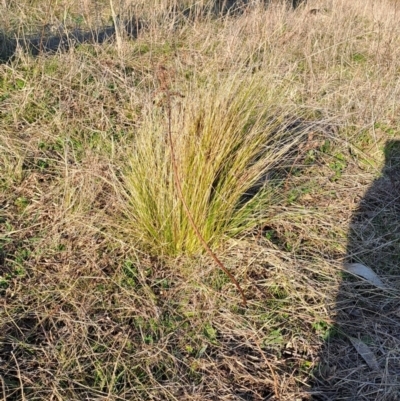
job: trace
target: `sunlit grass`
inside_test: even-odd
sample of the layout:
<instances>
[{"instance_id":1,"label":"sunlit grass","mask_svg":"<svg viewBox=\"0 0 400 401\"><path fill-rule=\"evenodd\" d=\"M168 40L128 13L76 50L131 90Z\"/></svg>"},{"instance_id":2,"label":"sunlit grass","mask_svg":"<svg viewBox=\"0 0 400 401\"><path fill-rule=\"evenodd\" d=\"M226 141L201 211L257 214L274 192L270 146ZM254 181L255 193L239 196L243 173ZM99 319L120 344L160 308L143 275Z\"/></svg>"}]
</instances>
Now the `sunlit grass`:
<instances>
[{"instance_id":1,"label":"sunlit grass","mask_svg":"<svg viewBox=\"0 0 400 401\"><path fill-rule=\"evenodd\" d=\"M381 166L395 167L396 157L388 157L388 144L400 136L399 103L400 40L398 0L310 1L293 12L286 1L252 1L237 14L214 13L216 0L134 0L122 11L114 1L115 12L124 20L135 15L142 26L136 39L121 36L121 43L87 43L62 52L34 57L20 48L8 62L0 64L0 294L4 307L0 308L0 393L6 400L94 399L121 400L278 399L282 401L322 396L328 399L388 400L398 395L399 326L392 323L398 303L398 210L395 195L397 176L393 170L389 179ZM0 2L0 26L6 35L51 32L58 27L86 29L112 24L109 0L80 4L65 0L47 3L36 1ZM343 273L341 268L351 252L393 287L392 300ZM181 201L185 201L201 234L241 287L248 302L244 309L237 287L204 250ZM364 339L377 357L382 371L371 371L348 339L341 332ZM177 166L177 175L172 167L170 133ZM371 208L361 215L358 206L367 203ZM370 189L383 184L379 197ZM322 376L316 384L313 372ZM168 78L163 83L160 68Z\"/></svg>"}]
</instances>

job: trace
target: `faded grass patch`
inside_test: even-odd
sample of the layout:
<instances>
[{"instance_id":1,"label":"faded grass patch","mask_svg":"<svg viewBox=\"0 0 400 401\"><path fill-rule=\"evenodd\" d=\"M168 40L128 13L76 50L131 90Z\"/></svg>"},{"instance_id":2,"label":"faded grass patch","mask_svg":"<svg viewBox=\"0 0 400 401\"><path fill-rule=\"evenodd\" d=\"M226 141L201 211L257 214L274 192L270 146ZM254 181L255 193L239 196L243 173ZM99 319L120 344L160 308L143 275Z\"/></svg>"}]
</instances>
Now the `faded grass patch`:
<instances>
[{"instance_id":1,"label":"faded grass patch","mask_svg":"<svg viewBox=\"0 0 400 401\"><path fill-rule=\"evenodd\" d=\"M35 58L20 54L9 64L0 66L0 297L0 396L8 400L78 399L129 400L135 399L196 400L218 399L261 400L327 399L396 400L399 389L398 273L398 233L395 229L398 213L389 175L382 171L384 143L399 136L398 96L399 46L398 10L393 1L338 1L333 4L321 0L309 6L323 11L312 16L305 7L293 13L283 4L265 9L258 4L238 16L193 18L171 15L168 2L159 2L152 8L145 2L133 4L147 22L137 41L124 41L121 52L111 42L102 46L84 45L65 54ZM307 133L297 152L276 162L289 165L281 191L273 192L267 224L230 239L221 234L218 256L241 283L249 304L242 309L236 288L204 255L161 258L148 255L148 248L160 249L159 242L142 248L132 224L122 223L120 186L134 155L158 152L165 164L152 172L139 170L148 180L147 187L156 184L155 171L172 183L168 145L151 137L158 147L149 148L145 132L166 138L168 117L158 78L158 64L174 74L171 90L186 96L172 99L173 138L177 146L183 186L187 177L199 185L185 162L202 164L205 153L196 153L190 133L208 133L210 139L224 139L224 135L212 136L214 126L230 128L221 108L211 107L219 100L242 131L244 120L233 113L233 106L252 117L258 102L271 107L249 120L266 135L272 131L262 129L262 117L280 136L283 116L300 117L299 126ZM341 272L342 262L354 252L359 261L370 264L391 287L389 295ZM5 12L18 25L46 19L46 9L26 3L9 6ZM211 189L202 183L195 194L200 198L199 228L203 221L219 229L233 227L207 214ZM371 371L349 341L348 334L365 341L376 356L380 371ZM71 14L86 16L79 7L59 2L51 17L62 21L63 10L71 8ZM164 204L175 213L181 207L172 187ZM206 183L216 172L206 163ZM148 147L141 152L135 148L137 137ZM234 171L239 171L248 154L244 153ZM372 199L365 209L359 209L360 200ZM195 129L206 114L211 122ZM220 185L225 189L234 183L227 178ZM184 222L185 216L177 216L171 225ZM235 188L235 192L248 190L244 184ZM110 12L104 4L104 21ZM349 235L350 223L357 232ZM198 207L193 194L191 207Z\"/></svg>"}]
</instances>

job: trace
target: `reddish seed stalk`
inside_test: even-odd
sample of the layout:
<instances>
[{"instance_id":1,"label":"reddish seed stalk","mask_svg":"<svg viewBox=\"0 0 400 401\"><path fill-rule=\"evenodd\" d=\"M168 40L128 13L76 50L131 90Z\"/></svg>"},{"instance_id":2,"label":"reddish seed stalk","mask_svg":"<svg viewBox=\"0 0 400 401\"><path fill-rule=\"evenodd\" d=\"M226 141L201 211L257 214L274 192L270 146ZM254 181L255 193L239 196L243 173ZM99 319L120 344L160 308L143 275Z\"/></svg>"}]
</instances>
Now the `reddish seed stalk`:
<instances>
[{"instance_id":1,"label":"reddish seed stalk","mask_svg":"<svg viewBox=\"0 0 400 401\"><path fill-rule=\"evenodd\" d=\"M173 141L172 137L171 116L171 95L174 95L168 90L170 89L163 87L167 97L168 123L168 137L171 153L171 160L173 169L174 177L174 181L180 200L184 206L185 212L196 235L200 241L207 252L224 273L228 276L231 281L236 287L240 293L242 297L243 306L247 306L247 300L243 291L238 282L235 278L224 265L217 256L211 249L197 227L189 208L185 200L180 182L177 164L176 161Z\"/></svg>"}]
</instances>

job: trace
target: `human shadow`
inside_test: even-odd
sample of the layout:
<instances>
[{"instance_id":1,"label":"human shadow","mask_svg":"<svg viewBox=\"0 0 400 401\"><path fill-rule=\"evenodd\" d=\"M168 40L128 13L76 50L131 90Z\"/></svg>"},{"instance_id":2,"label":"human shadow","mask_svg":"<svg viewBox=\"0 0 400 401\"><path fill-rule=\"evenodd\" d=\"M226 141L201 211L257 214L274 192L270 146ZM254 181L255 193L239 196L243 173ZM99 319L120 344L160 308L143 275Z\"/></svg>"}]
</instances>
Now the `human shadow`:
<instances>
[{"instance_id":1,"label":"human shadow","mask_svg":"<svg viewBox=\"0 0 400 401\"><path fill-rule=\"evenodd\" d=\"M371 268L382 281L383 288L362 277L345 273L336 298L336 303L332 312L335 322L328 334L320 354L320 362L315 372L315 378L310 392L313 400L395 401L400 399L400 313L399 304L400 280L400 140L390 140L385 145L385 163L380 176L373 182L360 202L352 218L349 229L345 269L363 266Z\"/></svg>"}]
</instances>

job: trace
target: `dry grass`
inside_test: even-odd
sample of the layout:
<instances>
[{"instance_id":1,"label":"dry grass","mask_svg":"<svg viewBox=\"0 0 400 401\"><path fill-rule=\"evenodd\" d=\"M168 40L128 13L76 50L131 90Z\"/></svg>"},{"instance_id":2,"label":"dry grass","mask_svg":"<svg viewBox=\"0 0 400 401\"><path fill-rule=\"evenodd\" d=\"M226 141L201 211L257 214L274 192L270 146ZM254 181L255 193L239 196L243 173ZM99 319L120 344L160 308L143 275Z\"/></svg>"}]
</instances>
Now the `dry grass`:
<instances>
[{"instance_id":1,"label":"dry grass","mask_svg":"<svg viewBox=\"0 0 400 401\"><path fill-rule=\"evenodd\" d=\"M399 164L400 88L400 41L398 1L331 1L311 1L294 12L278 1L266 9L255 3L236 16L212 17L211 2L203 2L194 14L171 13L172 2L131 2L131 9L144 23L138 39L100 45L83 45L66 53L34 58L22 53L0 68L0 399L9 400L399 400L400 346L398 261L400 256ZM109 4L92 3L14 4L0 4L1 26L29 31L33 25L42 23L93 24L111 19ZM189 225L173 183L166 132L169 118L166 91L184 96L173 96L171 122L184 192L201 232L242 286L249 304L243 309L236 288L202 251ZM260 177L267 177L267 207L242 217L239 227L231 224L242 203L241 194L253 188ZM343 261L367 264L378 273L389 289L381 291L360 278L343 274ZM378 368L371 369L352 344L349 337L360 339L375 356ZM268 159L259 159L258 140L263 142ZM162 85L160 65L167 75L168 87Z\"/></svg>"}]
</instances>

